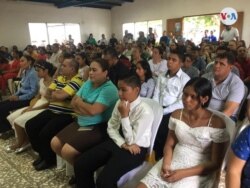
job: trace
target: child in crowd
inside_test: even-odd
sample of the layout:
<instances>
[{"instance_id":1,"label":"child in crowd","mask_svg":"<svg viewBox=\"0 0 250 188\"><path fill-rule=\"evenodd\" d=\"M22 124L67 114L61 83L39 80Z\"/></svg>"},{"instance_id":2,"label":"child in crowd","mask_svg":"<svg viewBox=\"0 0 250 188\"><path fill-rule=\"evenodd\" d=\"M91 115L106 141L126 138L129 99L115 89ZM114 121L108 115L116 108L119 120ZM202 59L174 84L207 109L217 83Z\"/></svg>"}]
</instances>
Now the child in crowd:
<instances>
[{"instance_id":1,"label":"child in crowd","mask_svg":"<svg viewBox=\"0 0 250 188\"><path fill-rule=\"evenodd\" d=\"M150 143L152 122L154 118L152 110L147 104L141 101L140 95L140 81L136 75L129 75L119 79L118 84L120 101L118 100L108 123L108 127L107 131L110 138L102 143L82 154L76 161L74 165L77 187L100 188L108 187L109 188L117 187L117 183L121 176L138 166L144 161ZM94 172L103 165L106 165L97 178L96 186L94 182Z\"/></svg>"}]
</instances>

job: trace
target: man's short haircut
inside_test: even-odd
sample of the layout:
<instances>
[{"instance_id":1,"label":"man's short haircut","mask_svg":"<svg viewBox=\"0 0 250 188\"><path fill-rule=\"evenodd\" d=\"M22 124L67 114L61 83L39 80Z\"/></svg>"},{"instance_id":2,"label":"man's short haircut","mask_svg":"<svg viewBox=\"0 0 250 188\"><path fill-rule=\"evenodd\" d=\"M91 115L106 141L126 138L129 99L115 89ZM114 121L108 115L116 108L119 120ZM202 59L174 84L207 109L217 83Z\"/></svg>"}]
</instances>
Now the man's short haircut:
<instances>
[{"instance_id":1,"label":"man's short haircut","mask_svg":"<svg viewBox=\"0 0 250 188\"><path fill-rule=\"evenodd\" d=\"M108 48L104 49L103 53L105 54L103 55L109 55L113 57L118 58L118 54L116 50L114 49L116 48L110 47L106 47Z\"/></svg>"},{"instance_id":2,"label":"man's short haircut","mask_svg":"<svg viewBox=\"0 0 250 188\"><path fill-rule=\"evenodd\" d=\"M224 52L226 53L221 53L217 54L216 58L223 59L227 59L228 60L228 64L229 64L233 65L235 61L235 57L233 53L231 52Z\"/></svg>"},{"instance_id":3,"label":"man's short haircut","mask_svg":"<svg viewBox=\"0 0 250 188\"><path fill-rule=\"evenodd\" d=\"M64 57L64 60L69 59L70 61L70 66L73 67L75 73L78 73L79 65L79 63L75 60L74 56L67 56L69 57Z\"/></svg>"},{"instance_id":4,"label":"man's short haircut","mask_svg":"<svg viewBox=\"0 0 250 188\"><path fill-rule=\"evenodd\" d=\"M226 47L228 46L223 45L222 46L218 46L216 50L216 52L220 50L228 51L230 50Z\"/></svg>"}]
</instances>

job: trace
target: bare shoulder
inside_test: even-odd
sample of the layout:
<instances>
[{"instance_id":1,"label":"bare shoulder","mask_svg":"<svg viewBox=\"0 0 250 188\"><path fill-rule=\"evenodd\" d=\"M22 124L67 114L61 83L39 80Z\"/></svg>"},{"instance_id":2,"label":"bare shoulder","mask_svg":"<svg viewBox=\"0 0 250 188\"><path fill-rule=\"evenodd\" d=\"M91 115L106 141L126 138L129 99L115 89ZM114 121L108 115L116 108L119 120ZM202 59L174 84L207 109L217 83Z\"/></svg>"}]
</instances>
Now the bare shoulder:
<instances>
[{"instance_id":1,"label":"bare shoulder","mask_svg":"<svg viewBox=\"0 0 250 188\"><path fill-rule=\"evenodd\" d=\"M180 117L182 109L177 109L179 110L174 110L176 111L172 112L171 117L175 118L176 119L180 119Z\"/></svg>"},{"instance_id":2,"label":"bare shoulder","mask_svg":"<svg viewBox=\"0 0 250 188\"><path fill-rule=\"evenodd\" d=\"M226 128L226 125L224 120L220 117L214 114L213 115L211 121L210 126L214 128L218 128L222 129Z\"/></svg>"}]
</instances>

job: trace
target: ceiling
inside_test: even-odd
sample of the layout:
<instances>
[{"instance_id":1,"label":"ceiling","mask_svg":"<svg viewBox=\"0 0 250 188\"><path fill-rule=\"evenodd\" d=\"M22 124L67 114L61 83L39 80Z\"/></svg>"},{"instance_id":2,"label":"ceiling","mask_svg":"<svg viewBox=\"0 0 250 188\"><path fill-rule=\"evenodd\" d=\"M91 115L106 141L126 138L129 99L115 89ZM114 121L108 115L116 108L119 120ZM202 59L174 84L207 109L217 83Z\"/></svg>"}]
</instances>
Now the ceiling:
<instances>
[{"instance_id":1,"label":"ceiling","mask_svg":"<svg viewBox=\"0 0 250 188\"><path fill-rule=\"evenodd\" d=\"M133 0L20 0L22 1L26 1L43 3L47 3L52 4L56 7L59 8L76 7L86 7L97 8L106 9L110 9L115 6L122 6L123 3L131 3L135 1Z\"/></svg>"}]
</instances>

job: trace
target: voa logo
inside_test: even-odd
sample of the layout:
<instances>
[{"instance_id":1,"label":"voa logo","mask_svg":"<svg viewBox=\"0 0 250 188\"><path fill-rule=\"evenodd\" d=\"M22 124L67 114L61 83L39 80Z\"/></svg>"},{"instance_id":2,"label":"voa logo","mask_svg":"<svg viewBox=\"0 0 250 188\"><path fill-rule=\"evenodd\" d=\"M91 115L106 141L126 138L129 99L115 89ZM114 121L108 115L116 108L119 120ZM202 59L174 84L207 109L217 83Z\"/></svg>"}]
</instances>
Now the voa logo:
<instances>
[{"instance_id":1,"label":"voa logo","mask_svg":"<svg viewBox=\"0 0 250 188\"><path fill-rule=\"evenodd\" d=\"M220 13L220 19L223 24L228 25L232 25L237 21L238 17L237 11L235 9L228 7L226 8L224 8Z\"/></svg>"}]
</instances>

